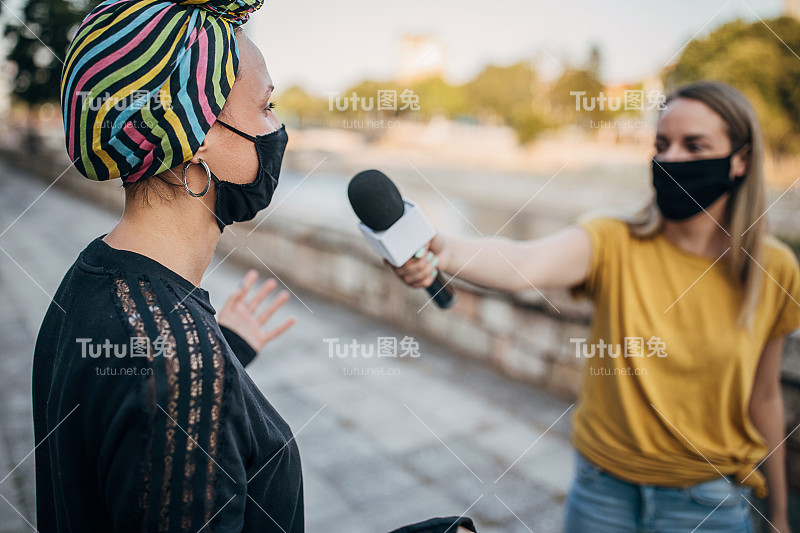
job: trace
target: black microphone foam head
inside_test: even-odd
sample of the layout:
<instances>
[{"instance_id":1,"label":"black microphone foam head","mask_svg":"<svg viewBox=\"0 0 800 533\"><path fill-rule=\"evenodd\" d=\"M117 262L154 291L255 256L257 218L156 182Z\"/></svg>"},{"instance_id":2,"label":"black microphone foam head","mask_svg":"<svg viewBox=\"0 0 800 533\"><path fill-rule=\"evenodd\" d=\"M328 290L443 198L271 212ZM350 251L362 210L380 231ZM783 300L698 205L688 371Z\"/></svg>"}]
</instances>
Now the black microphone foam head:
<instances>
[{"instance_id":1,"label":"black microphone foam head","mask_svg":"<svg viewBox=\"0 0 800 533\"><path fill-rule=\"evenodd\" d=\"M374 231L383 231L389 228L402 217L405 207L401 194L393 182L383 173L377 170L368 170L359 173L351 179L348 188L348 197L356 216L368 227Z\"/></svg>"}]
</instances>

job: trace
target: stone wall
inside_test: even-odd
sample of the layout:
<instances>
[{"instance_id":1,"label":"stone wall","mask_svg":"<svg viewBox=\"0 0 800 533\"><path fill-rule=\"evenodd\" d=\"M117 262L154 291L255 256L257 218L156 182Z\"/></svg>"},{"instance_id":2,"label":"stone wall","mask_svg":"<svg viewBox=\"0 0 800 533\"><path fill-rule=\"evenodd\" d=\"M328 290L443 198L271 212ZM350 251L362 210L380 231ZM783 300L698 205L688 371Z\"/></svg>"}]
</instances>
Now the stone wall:
<instances>
[{"instance_id":1,"label":"stone wall","mask_svg":"<svg viewBox=\"0 0 800 533\"><path fill-rule=\"evenodd\" d=\"M576 398L581 366L570 338L588 337L591 308L590 303L573 301L566 291L543 291L548 301L535 292L512 297L491 292L454 280L458 293L458 303L450 310L441 313L432 302L426 306L427 292L408 289L379 261L354 227L350 230L319 226L282 217L277 210L253 231L254 223L235 226L235 234L226 229L218 249L223 257L232 251L229 259L265 272L265 266L292 289L310 292L352 307L366 314L406 328L409 336L425 336L438 340L464 356L481 360L513 378L526 381L567 398ZM120 183L93 183L83 178L72 168L61 174L68 163L63 156L22 158L15 151L0 151L0 157L51 182L60 175L55 184L121 212L124 200ZM783 382L788 432L800 425L800 335L789 338L783 362ZM794 491L800 491L800 431L795 431L786 443L790 478Z\"/></svg>"}]
</instances>

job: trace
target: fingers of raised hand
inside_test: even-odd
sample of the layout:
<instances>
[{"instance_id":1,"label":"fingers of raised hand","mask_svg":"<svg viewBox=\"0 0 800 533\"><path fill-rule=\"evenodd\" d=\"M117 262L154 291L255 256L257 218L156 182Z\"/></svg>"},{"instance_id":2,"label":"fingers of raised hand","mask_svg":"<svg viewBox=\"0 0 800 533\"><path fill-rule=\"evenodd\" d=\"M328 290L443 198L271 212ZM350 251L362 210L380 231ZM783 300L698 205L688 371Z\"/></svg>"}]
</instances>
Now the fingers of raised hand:
<instances>
[{"instance_id":1,"label":"fingers of raised hand","mask_svg":"<svg viewBox=\"0 0 800 533\"><path fill-rule=\"evenodd\" d=\"M247 304L247 307L250 313L255 313L259 306L265 299L277 286L277 281L273 278L269 278L261 284L261 285Z\"/></svg>"},{"instance_id":2,"label":"fingers of raised hand","mask_svg":"<svg viewBox=\"0 0 800 533\"><path fill-rule=\"evenodd\" d=\"M263 326L277 311L281 307L289 300L290 296L288 290L282 290L274 300L258 317L258 323Z\"/></svg>"}]
</instances>

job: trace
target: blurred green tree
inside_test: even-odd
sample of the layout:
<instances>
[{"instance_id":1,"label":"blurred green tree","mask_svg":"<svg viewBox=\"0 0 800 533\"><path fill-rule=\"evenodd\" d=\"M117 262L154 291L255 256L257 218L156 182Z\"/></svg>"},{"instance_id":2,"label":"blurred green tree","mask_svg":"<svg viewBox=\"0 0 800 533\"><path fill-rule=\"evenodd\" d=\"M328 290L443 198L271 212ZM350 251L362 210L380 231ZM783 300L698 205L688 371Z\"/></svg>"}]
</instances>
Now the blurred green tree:
<instances>
[{"instance_id":1,"label":"blurred green tree","mask_svg":"<svg viewBox=\"0 0 800 533\"><path fill-rule=\"evenodd\" d=\"M765 139L771 149L777 153L800 153L800 56L800 20L788 17L750 23L738 20L723 25L704 38L693 40L685 49L675 64L665 72L664 79L667 90L671 90L683 84L704 79L714 79L728 83L738 88L749 98L759 116Z\"/></svg>"},{"instance_id":2,"label":"blurred green tree","mask_svg":"<svg viewBox=\"0 0 800 533\"><path fill-rule=\"evenodd\" d=\"M298 125L328 124L337 128L344 122L400 117L410 120L428 120L434 116L481 123L507 125L513 129L521 143L531 141L547 129L573 124L589 129L591 120L605 119L617 113L597 109L575 111L575 96L569 92L585 91L587 96L599 97L604 88L601 78L602 56L600 48L595 45L590 48L585 64L580 67L567 67L556 81L548 83L541 81L532 62L522 61L508 66L488 65L474 79L463 85L452 85L437 75L408 85L401 85L394 81L365 80L343 91L317 96L310 95L298 87L292 87L276 97L282 114L296 120ZM397 91L397 110L377 110L378 96L381 90ZM404 104L400 96L407 89L418 99L419 110L400 109ZM370 103L372 98L372 109L365 109Z\"/></svg>"},{"instance_id":3,"label":"blurred green tree","mask_svg":"<svg viewBox=\"0 0 800 533\"><path fill-rule=\"evenodd\" d=\"M537 72L529 62L519 62L508 66L489 65L465 86L471 113L483 122L492 121L506 124L514 129L520 142L526 142L533 139L546 128L546 121L541 111L535 104L541 93L541 88Z\"/></svg>"},{"instance_id":4,"label":"blurred green tree","mask_svg":"<svg viewBox=\"0 0 800 533\"><path fill-rule=\"evenodd\" d=\"M440 77L432 77L416 83L409 88L419 97L420 109L413 114L420 118L428 119L433 116L440 115L452 119L468 113L469 108L467 91L465 87L460 85L450 85Z\"/></svg>"},{"instance_id":5,"label":"blurred green tree","mask_svg":"<svg viewBox=\"0 0 800 533\"><path fill-rule=\"evenodd\" d=\"M591 46L589 53L589 57L587 61L586 70L597 79L602 78L602 53L599 45L595 44Z\"/></svg>"},{"instance_id":6,"label":"blurred green tree","mask_svg":"<svg viewBox=\"0 0 800 533\"><path fill-rule=\"evenodd\" d=\"M553 84L550 91L553 118L560 126L572 124L588 129L591 121L599 121L609 116L609 112L605 110L600 110L599 102L595 102L593 106L583 104L584 99L599 98L604 86L594 73L584 68L567 67ZM575 103L579 97L581 104ZM576 93L585 93L577 96Z\"/></svg>"},{"instance_id":7,"label":"blurred green tree","mask_svg":"<svg viewBox=\"0 0 800 533\"><path fill-rule=\"evenodd\" d=\"M325 123L325 119L329 112L327 100L309 95L305 90L300 87L295 85L290 87L275 97L274 100L278 107L277 111L282 119L289 125L296 127L329 126L330 124Z\"/></svg>"},{"instance_id":8,"label":"blurred green tree","mask_svg":"<svg viewBox=\"0 0 800 533\"><path fill-rule=\"evenodd\" d=\"M64 58L69 45L86 13L100 2L96 0L80 2L72 2L65 0L26 0L22 11L11 18L4 28L4 35L10 42L7 58L15 67L13 82L12 95L15 100L33 106L49 102L57 103L59 99L60 81Z\"/></svg>"},{"instance_id":9,"label":"blurred green tree","mask_svg":"<svg viewBox=\"0 0 800 533\"><path fill-rule=\"evenodd\" d=\"M347 89L342 94L337 95L341 104L347 99L348 105L346 110L339 109L335 100L332 109L333 112L339 112L338 116L345 117L350 120L357 119L364 119L371 120L380 118L382 113L387 113L395 117L397 111L393 110L378 111L378 105L379 91L394 90L398 93L397 108L403 106L399 100L399 93L403 91L393 82L389 82L373 80L364 80L358 84ZM329 99L326 105L330 105ZM354 104L353 98L357 99Z\"/></svg>"},{"instance_id":10,"label":"blurred green tree","mask_svg":"<svg viewBox=\"0 0 800 533\"><path fill-rule=\"evenodd\" d=\"M598 100L605 87L601 80L602 54L598 45L591 45L585 65L581 67L568 65L564 69L561 74L552 84L549 93L552 119L558 126L575 125L587 130L591 126L591 122L607 119L619 113L608 110L603 103L603 110ZM584 104L584 98L595 104ZM580 96L575 93L585 93Z\"/></svg>"}]
</instances>

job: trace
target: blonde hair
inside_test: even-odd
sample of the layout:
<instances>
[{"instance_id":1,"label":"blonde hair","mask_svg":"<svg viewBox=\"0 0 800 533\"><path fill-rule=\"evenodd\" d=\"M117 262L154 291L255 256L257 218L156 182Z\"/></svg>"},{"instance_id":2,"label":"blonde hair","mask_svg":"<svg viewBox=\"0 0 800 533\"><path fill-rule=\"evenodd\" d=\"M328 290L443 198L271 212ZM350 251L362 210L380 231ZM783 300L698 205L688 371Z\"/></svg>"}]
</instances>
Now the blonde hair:
<instances>
[{"instance_id":1,"label":"blonde hair","mask_svg":"<svg viewBox=\"0 0 800 533\"><path fill-rule=\"evenodd\" d=\"M767 232L766 220L763 216L765 210L764 143L756 114L747 98L736 89L724 83L713 81L702 81L678 88L667 97L667 102L680 98L691 99L705 104L719 115L727 125L727 131L733 150L749 144L749 160L743 181L731 193L726 206L725 220L730 236L730 251L725 257L728 271L732 278L741 284L743 292L738 319L740 327L751 327L757 306L762 278L762 271L758 264L762 264L763 245ZM654 198L636 214L624 216L632 235L641 238L653 237L663 229L663 218Z\"/></svg>"}]
</instances>

